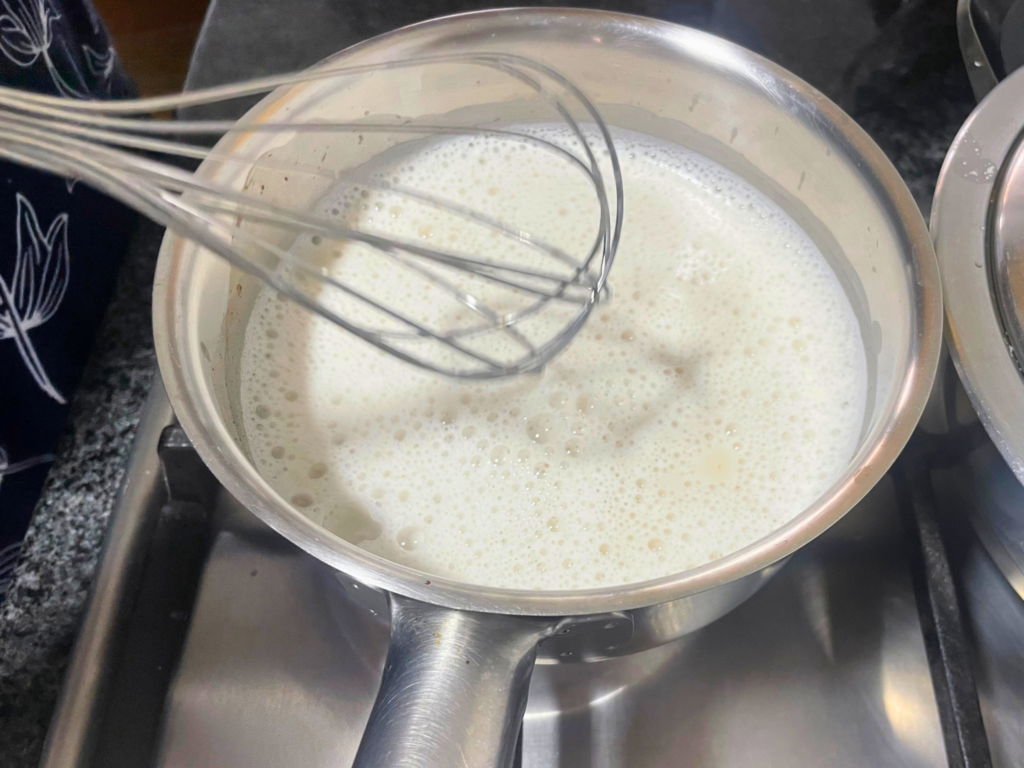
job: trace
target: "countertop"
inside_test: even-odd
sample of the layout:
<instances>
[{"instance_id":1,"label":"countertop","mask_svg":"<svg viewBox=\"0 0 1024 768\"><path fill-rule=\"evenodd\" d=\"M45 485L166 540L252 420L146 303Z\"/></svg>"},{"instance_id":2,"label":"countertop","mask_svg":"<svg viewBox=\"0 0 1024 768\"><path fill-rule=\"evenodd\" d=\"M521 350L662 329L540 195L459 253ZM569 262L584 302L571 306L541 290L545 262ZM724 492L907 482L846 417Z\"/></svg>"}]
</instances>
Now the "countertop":
<instances>
[{"instance_id":1,"label":"countertop","mask_svg":"<svg viewBox=\"0 0 1024 768\"><path fill-rule=\"evenodd\" d=\"M139 414L156 371L149 314L152 277L162 229L144 221L137 232L83 382L75 397L67 431L26 540L24 555L5 603L0 608L0 765L11 768L36 765L91 582L109 516L132 445ZM634 0L594 4L602 8L655 16L706 29L758 51L795 72L842 105L881 145L907 182L927 217L939 166L954 135L974 105L956 42L953 1L833 0L811 3L800 0ZM192 88L307 65L360 40L421 19L493 5L455 0L398 0L388 3L340 3L335 0L213 0L193 58L188 84Z\"/></svg>"}]
</instances>

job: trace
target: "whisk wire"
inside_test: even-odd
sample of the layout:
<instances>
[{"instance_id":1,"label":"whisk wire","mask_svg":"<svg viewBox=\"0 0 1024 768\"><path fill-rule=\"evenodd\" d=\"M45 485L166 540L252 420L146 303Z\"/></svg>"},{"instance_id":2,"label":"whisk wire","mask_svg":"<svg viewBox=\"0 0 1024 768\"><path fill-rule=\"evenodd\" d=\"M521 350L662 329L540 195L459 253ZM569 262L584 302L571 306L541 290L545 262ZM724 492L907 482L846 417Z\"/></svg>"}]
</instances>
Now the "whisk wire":
<instances>
[{"instance_id":1,"label":"whisk wire","mask_svg":"<svg viewBox=\"0 0 1024 768\"><path fill-rule=\"evenodd\" d=\"M418 58L360 66L325 65L311 70L171 96L116 102L79 102L0 87L0 157L84 180L224 258L286 296L377 347L425 369L466 378L491 378L538 370L571 341L603 295L622 228L622 178L610 133L594 106L575 85L544 64L505 54L469 54ZM229 152L160 137L174 135L256 134L351 131L437 136L483 134L523 142L552 153L591 181L599 209L598 230L590 247L578 258L525 230L465 205L363 173L340 173L309 164L291 163L286 169L431 206L484 228L564 267L567 273L502 262L489 255L465 254L361 230L320 214L287 208L168 164L126 150L253 167L274 168L274 163L236 151ZM435 64L468 64L489 67L518 81L538 95L561 117L583 158L558 143L525 131L491 127L375 122L160 121L129 117L144 113L227 101L305 82ZM312 236L365 246L436 286L480 319L468 326L440 329L417 320L260 235L242 222L276 227L296 237ZM440 272L439 268L463 273L528 299L525 307L499 311ZM521 323L556 303L577 307L574 315L551 337L539 344L521 330ZM600 162L586 132L551 84L567 93L586 116L610 165L616 206L613 218ZM394 327L367 325L342 314L323 294L325 287L368 308ZM498 358L468 344L493 332L505 336L524 352L511 360ZM408 348L409 343L427 340L471 363L457 365Z\"/></svg>"}]
</instances>

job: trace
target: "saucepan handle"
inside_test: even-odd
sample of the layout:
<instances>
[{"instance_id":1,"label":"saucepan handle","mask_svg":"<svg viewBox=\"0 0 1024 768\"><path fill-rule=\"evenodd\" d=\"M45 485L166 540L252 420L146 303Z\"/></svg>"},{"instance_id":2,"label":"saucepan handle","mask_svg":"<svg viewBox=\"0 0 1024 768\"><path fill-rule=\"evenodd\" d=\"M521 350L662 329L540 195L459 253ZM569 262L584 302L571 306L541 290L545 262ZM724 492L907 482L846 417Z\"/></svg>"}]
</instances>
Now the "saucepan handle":
<instances>
[{"instance_id":1,"label":"saucepan handle","mask_svg":"<svg viewBox=\"0 0 1024 768\"><path fill-rule=\"evenodd\" d=\"M452 610L393 595L391 599L391 643L378 695L352 768L508 768L512 762L539 641L554 632L554 620Z\"/></svg>"}]
</instances>

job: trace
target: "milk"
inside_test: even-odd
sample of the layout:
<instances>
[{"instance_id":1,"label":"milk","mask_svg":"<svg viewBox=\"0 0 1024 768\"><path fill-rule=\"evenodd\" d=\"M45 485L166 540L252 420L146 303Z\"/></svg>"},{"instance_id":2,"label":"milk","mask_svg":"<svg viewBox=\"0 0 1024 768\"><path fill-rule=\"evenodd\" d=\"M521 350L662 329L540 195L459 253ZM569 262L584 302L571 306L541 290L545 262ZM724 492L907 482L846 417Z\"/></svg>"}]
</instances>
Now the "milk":
<instances>
[{"instance_id":1,"label":"milk","mask_svg":"<svg viewBox=\"0 0 1024 768\"><path fill-rule=\"evenodd\" d=\"M612 300L599 306L577 338L542 374L500 382L465 382L437 377L396 360L267 290L257 301L247 330L241 365L241 403L249 450L259 471L284 497L312 520L374 554L433 574L482 585L536 589L582 589L650 580L699 566L749 545L795 517L838 478L853 456L864 416L866 369L863 344L852 308L836 277L812 241L779 207L739 177L697 153L641 135L623 133L615 139L623 174L626 208L622 239L611 275ZM378 178L428 192L529 228L574 253L585 252L594 235L595 203L583 176L538 148L477 136L436 143L380 172ZM363 229L484 255L503 244L482 229L387 194L344 187L323 201L320 209ZM438 315L439 293L396 276L379 255L334 245L328 270L360 279L409 313L426 320Z\"/></svg>"}]
</instances>

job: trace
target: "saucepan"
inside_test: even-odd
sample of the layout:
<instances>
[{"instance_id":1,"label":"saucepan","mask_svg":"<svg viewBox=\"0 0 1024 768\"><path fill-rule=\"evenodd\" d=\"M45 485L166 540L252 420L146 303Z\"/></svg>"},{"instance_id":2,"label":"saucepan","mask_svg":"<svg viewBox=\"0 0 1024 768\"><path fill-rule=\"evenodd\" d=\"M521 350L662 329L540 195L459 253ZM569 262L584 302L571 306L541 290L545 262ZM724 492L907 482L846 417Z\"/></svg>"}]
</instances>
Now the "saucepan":
<instances>
[{"instance_id":1,"label":"saucepan","mask_svg":"<svg viewBox=\"0 0 1024 768\"><path fill-rule=\"evenodd\" d=\"M192 244L169 233L162 244L154 291L154 326L160 368L176 413L199 453L228 491L276 531L338 571L340 581L358 600L380 600L391 613L391 644L378 696L355 765L431 768L507 766L512 758L534 664L598 660L651 648L708 624L751 596L795 550L815 538L851 509L885 473L915 428L933 382L943 332L938 270L928 232L909 190L878 147L847 115L807 84L753 53L702 32L641 17L586 10L523 9L475 13L425 22L367 41L328 60L358 64L447 52L503 51L536 59L568 76L589 96L612 127L644 132L697 150L745 178L783 207L814 240L836 272L857 314L868 360L867 408L858 447L845 472L812 505L773 533L736 552L698 568L648 582L579 591L528 591L483 587L425 574L377 557L319 527L287 502L262 478L247 455L237 392L240 341L259 284ZM445 112L436 88L428 105L414 86L387 94L356 77L343 99L346 108L411 115ZM285 119L302 112L319 92L308 84L279 90L252 109L244 120ZM251 187L252 173L211 158L200 171L212 175L234 174ZM255 133L226 139L219 149L228 154L247 142L282 142L281 136ZM401 108L386 109L385 99L399 100ZM490 96L496 104L507 98L497 89Z\"/></svg>"}]
</instances>

